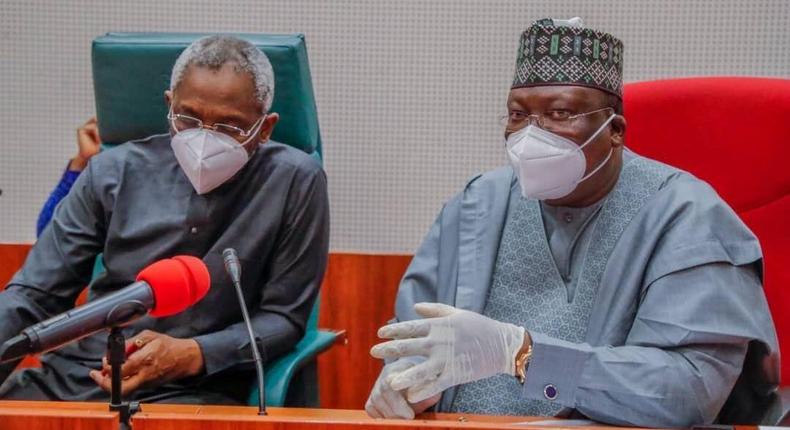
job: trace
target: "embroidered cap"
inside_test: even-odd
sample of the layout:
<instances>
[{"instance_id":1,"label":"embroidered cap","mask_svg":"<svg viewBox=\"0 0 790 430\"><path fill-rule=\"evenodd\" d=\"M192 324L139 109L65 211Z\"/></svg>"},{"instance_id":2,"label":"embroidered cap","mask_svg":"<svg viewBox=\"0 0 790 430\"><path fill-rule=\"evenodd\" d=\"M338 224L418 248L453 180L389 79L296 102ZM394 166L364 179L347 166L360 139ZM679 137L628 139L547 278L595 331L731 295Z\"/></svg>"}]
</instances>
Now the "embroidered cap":
<instances>
[{"instance_id":1,"label":"embroidered cap","mask_svg":"<svg viewBox=\"0 0 790 430\"><path fill-rule=\"evenodd\" d=\"M623 45L621 41L610 34L583 27L580 17L567 20L542 19L535 22L522 33L519 45L514 81L511 88L515 88L544 85L577 85L596 88L615 95L622 98L622 63Z\"/></svg>"}]
</instances>

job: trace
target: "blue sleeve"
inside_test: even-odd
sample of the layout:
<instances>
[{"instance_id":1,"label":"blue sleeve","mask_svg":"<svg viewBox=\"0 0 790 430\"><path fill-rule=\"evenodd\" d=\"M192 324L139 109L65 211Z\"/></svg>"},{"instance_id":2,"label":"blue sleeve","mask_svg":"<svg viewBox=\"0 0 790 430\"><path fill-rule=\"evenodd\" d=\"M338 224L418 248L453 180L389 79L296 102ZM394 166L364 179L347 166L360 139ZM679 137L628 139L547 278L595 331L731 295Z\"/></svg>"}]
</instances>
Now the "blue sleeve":
<instances>
[{"instance_id":1,"label":"blue sleeve","mask_svg":"<svg viewBox=\"0 0 790 430\"><path fill-rule=\"evenodd\" d=\"M52 192L39 213L37 224L37 236L38 238L51 219L55 208L60 201L66 196L76 180L80 176L80 171L75 171L69 170L68 165L62 176L60 181Z\"/></svg>"}]
</instances>

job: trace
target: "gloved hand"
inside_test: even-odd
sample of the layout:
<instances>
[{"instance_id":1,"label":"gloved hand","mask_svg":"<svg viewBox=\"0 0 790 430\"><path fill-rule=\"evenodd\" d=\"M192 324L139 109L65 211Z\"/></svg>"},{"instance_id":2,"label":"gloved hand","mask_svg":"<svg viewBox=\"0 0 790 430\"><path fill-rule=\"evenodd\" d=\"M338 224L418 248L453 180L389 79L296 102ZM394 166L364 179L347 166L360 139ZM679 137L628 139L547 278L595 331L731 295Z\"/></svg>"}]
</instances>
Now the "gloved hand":
<instances>
[{"instance_id":1,"label":"gloved hand","mask_svg":"<svg viewBox=\"0 0 790 430\"><path fill-rule=\"evenodd\" d=\"M405 393L401 391L397 391L391 388L390 381L401 372L414 366L421 361L407 358L385 365L375 384L365 405L365 409L369 416L376 418L394 418L413 419L416 413L420 413L437 403L440 396L435 397L413 405L408 403L405 397Z\"/></svg>"},{"instance_id":2,"label":"gloved hand","mask_svg":"<svg viewBox=\"0 0 790 430\"><path fill-rule=\"evenodd\" d=\"M419 303L414 306L416 312L425 319L406 321L385 326L378 330L378 337L396 339L375 346L370 350L373 357L392 359L413 356L425 356L427 360L400 372L391 379L390 385L393 390L407 390L407 400L413 404L434 396L453 386L474 381L502 373L515 375L515 359L525 340L525 329L508 323L502 323L476 313L437 303Z\"/></svg>"}]
</instances>

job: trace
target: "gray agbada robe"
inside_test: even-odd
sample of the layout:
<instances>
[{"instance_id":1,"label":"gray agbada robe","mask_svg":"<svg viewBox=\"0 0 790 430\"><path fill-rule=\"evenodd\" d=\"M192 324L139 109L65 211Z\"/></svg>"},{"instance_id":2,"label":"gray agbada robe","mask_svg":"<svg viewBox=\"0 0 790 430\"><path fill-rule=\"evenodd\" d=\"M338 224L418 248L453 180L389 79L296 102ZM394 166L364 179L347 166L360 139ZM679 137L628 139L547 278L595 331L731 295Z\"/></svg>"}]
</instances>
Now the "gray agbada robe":
<instances>
[{"instance_id":1,"label":"gray agbada robe","mask_svg":"<svg viewBox=\"0 0 790 430\"><path fill-rule=\"evenodd\" d=\"M208 194L198 195L177 163L167 135L158 135L105 151L95 156L56 210L52 220L31 251L24 265L0 295L0 343L35 322L68 310L90 280L96 254L102 252L107 272L91 284L89 301L131 284L140 270L157 260L183 254L201 257L210 271L211 287L205 298L179 315L163 318L144 317L123 330L127 338L147 329L179 338L193 338L198 342L204 358L205 374L164 384L160 382L133 392L129 398L148 402L231 403L246 402L255 377L249 339L234 289L223 267L222 250L235 247L242 262L242 287L264 360L271 359L289 350L300 339L326 267L329 234L328 203L325 173L317 162L300 150L271 141L259 147L242 170L233 178ZM108 335L104 331L42 356L43 368L14 373L0 388L0 399L109 400L109 396L88 375L89 369L100 369ZM13 370L13 364L0 367L0 382Z\"/></svg>"},{"instance_id":2,"label":"gray agbada robe","mask_svg":"<svg viewBox=\"0 0 790 430\"><path fill-rule=\"evenodd\" d=\"M568 342L532 330L533 351L521 397L526 400L548 401L560 406L560 416L580 416L612 424L666 427L679 427L716 421L741 422L752 420L772 397L779 378L779 356L775 331L761 284L761 250L756 238L710 186L687 173L673 168L623 230L606 263L591 307L583 342ZM418 318L412 307L417 302L439 302L480 313L485 309L510 201L521 191L509 165L473 178L460 193L446 203L410 265L400 285L396 303L396 319L402 321ZM452 410L458 386L445 391L437 408L441 411ZM543 390L550 385L556 390L556 398L549 400ZM623 164L641 158L626 150ZM564 225L561 221L549 225L554 233ZM573 262L584 261L584 255L571 258ZM581 229L596 228L593 221ZM566 274L568 269L559 267L556 272ZM601 245L590 242L588 249Z\"/></svg>"}]
</instances>

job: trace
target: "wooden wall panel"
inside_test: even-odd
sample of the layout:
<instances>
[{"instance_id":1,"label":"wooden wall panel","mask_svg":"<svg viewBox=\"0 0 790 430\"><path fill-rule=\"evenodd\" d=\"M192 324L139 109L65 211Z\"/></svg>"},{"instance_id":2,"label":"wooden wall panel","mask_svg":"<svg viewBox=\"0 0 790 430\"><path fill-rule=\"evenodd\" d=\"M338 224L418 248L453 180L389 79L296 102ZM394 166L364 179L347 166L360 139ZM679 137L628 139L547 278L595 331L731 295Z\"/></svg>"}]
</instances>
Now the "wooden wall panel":
<instances>
[{"instance_id":1,"label":"wooden wall panel","mask_svg":"<svg viewBox=\"0 0 790 430\"><path fill-rule=\"evenodd\" d=\"M407 255L378 255L334 253L329 256L328 270L322 287L319 326L326 329L345 330L347 343L336 345L320 356L318 364L321 406L325 408L361 409L381 368L381 362L370 357L369 349L379 341L376 335L377 329L383 325L393 316L395 296L400 279L412 257ZM0 290L4 287L10 278L22 264L31 246L27 244L0 244ZM34 356L23 361L23 366L35 366L38 362Z\"/></svg>"},{"instance_id":2,"label":"wooden wall panel","mask_svg":"<svg viewBox=\"0 0 790 430\"><path fill-rule=\"evenodd\" d=\"M14 274L22 265L32 245L30 244L6 244L0 243L0 290L2 290Z\"/></svg>"},{"instance_id":3,"label":"wooden wall panel","mask_svg":"<svg viewBox=\"0 0 790 430\"><path fill-rule=\"evenodd\" d=\"M0 290L4 289L6 285L11 278L22 265L32 245L30 244L6 244L0 243ZM20 363L20 367L35 367L41 364L36 356L28 356Z\"/></svg>"},{"instance_id":4,"label":"wooden wall panel","mask_svg":"<svg viewBox=\"0 0 790 430\"><path fill-rule=\"evenodd\" d=\"M372 358L369 354L370 347L379 342L376 331L393 316L395 296L399 282L412 257L404 255L331 254L322 290L319 324L321 328L346 330L347 340L346 345L337 345L321 355L318 361L321 407L328 408L361 409L382 366L380 361Z\"/></svg>"}]
</instances>

